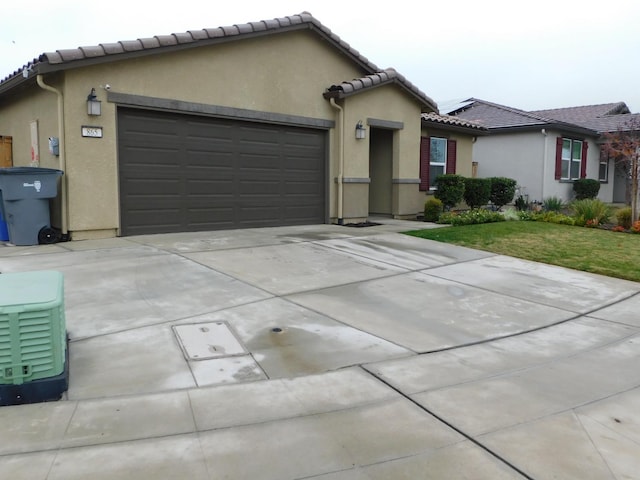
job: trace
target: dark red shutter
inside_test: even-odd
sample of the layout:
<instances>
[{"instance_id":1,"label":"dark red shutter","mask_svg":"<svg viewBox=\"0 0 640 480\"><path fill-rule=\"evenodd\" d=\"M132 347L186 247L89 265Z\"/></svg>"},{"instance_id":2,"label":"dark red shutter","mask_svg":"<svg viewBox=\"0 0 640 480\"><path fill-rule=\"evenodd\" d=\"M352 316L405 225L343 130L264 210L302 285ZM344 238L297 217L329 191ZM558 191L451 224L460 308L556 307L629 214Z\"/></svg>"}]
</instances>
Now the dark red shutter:
<instances>
[{"instance_id":1,"label":"dark red shutter","mask_svg":"<svg viewBox=\"0 0 640 480\"><path fill-rule=\"evenodd\" d=\"M555 174L555 179L560 180L562 176L562 157L563 137L557 137L556 146Z\"/></svg>"},{"instance_id":2,"label":"dark red shutter","mask_svg":"<svg viewBox=\"0 0 640 480\"><path fill-rule=\"evenodd\" d=\"M456 140L452 140L448 139L447 142L447 149L446 170L445 174L455 174L456 172L457 148L457 144Z\"/></svg>"},{"instance_id":3,"label":"dark red shutter","mask_svg":"<svg viewBox=\"0 0 640 480\"><path fill-rule=\"evenodd\" d=\"M587 172L587 159L588 143L586 139L585 139L582 144L582 150L581 167L580 178L586 178Z\"/></svg>"},{"instance_id":4,"label":"dark red shutter","mask_svg":"<svg viewBox=\"0 0 640 480\"><path fill-rule=\"evenodd\" d=\"M429 178L430 156L430 137L421 137L420 148L420 182L419 191L429 191Z\"/></svg>"}]
</instances>

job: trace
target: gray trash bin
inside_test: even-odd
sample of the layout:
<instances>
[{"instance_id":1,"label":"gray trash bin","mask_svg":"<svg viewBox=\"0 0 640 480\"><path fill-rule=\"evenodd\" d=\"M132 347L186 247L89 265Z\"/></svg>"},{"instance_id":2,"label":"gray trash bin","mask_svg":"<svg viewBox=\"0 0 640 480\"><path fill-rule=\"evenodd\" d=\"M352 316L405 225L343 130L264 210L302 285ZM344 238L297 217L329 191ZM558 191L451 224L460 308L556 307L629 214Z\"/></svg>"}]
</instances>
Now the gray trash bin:
<instances>
[{"instance_id":1,"label":"gray trash bin","mask_svg":"<svg viewBox=\"0 0 640 480\"><path fill-rule=\"evenodd\" d=\"M60 170L32 167L12 167L10 168L0 168L0 192L2 216L7 225L9 236L9 241L15 245L36 245L40 243L54 243L60 239L60 234L50 226L49 200L57 196L57 179L64 173Z\"/></svg>"}]
</instances>

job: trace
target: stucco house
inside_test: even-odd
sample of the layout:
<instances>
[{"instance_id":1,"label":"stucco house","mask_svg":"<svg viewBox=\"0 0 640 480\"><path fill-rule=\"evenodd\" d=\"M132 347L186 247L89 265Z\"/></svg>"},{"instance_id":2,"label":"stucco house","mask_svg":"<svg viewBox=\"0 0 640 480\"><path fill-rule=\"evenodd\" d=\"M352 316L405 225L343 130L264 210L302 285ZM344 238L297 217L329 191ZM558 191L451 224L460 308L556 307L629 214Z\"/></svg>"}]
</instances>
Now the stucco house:
<instances>
[{"instance_id":1,"label":"stucco house","mask_svg":"<svg viewBox=\"0 0 640 480\"><path fill-rule=\"evenodd\" d=\"M380 69L306 12L289 17L44 53L0 82L0 136L12 149L9 165L57 168L64 171L59 195L52 207L52 223L76 239L99 238L126 235L317 223L349 223L365 221L372 213L412 219L423 210L425 191L421 191L420 158L421 133L432 126L421 115L439 112L434 101L394 69ZM470 148L463 139L459 145L470 163ZM449 132L470 139L474 134Z\"/></svg>"},{"instance_id":2,"label":"stucco house","mask_svg":"<svg viewBox=\"0 0 640 480\"><path fill-rule=\"evenodd\" d=\"M489 135L478 138L473 150L473 160L477 165L478 177L506 176L517 180L520 193L531 201L541 201L549 197L558 197L568 201L573 197L573 181L579 178L598 179L601 184L599 198L605 202L624 202L627 180L615 167L614 161L601 155L602 134L615 130L634 116L623 102L548 110L526 111L474 98L442 105L443 111L455 117L480 123L488 128Z\"/></svg>"}]
</instances>

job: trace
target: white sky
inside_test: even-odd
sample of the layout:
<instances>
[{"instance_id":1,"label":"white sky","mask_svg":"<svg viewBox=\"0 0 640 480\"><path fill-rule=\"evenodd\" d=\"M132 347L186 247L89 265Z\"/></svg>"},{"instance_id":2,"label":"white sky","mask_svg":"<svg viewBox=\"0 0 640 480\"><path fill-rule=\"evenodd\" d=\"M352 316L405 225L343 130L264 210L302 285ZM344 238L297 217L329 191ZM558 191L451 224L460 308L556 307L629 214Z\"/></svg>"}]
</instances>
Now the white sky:
<instances>
[{"instance_id":1,"label":"white sky","mask_svg":"<svg viewBox=\"0 0 640 480\"><path fill-rule=\"evenodd\" d=\"M307 11L380 68L393 67L437 102L473 97L527 110L565 107L625 101L633 113L640 112L640 2L636 0L524 0L411 0L380 1L282 0L181 0L174 2L127 0L17 0L3 3L0 10L0 80L43 52L274 18Z\"/></svg>"}]
</instances>

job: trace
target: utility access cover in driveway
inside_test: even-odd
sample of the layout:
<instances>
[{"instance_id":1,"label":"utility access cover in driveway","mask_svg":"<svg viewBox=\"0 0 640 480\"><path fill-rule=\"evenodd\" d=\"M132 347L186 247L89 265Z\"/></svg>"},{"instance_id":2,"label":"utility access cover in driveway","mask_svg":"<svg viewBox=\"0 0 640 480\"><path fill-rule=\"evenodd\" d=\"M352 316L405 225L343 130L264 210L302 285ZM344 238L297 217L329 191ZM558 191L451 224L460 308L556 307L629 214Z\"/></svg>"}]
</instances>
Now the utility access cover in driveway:
<instances>
[{"instance_id":1,"label":"utility access cover in driveway","mask_svg":"<svg viewBox=\"0 0 640 480\"><path fill-rule=\"evenodd\" d=\"M235 336L226 322L213 322L211 323L204 323L172 326L185 356L190 360L200 360L247 354L247 352Z\"/></svg>"}]
</instances>

